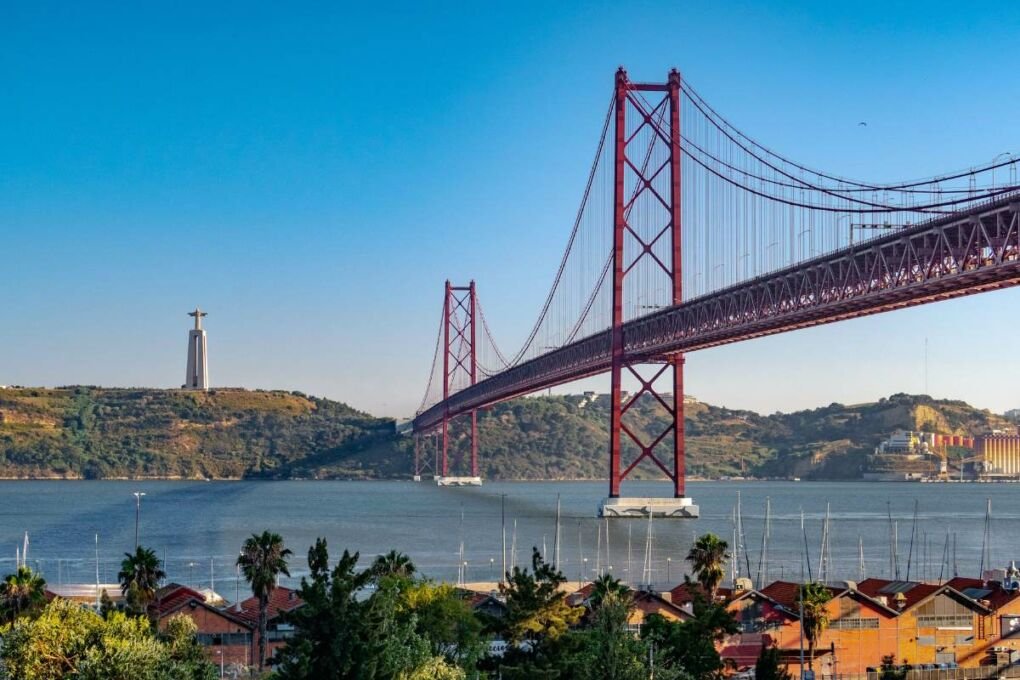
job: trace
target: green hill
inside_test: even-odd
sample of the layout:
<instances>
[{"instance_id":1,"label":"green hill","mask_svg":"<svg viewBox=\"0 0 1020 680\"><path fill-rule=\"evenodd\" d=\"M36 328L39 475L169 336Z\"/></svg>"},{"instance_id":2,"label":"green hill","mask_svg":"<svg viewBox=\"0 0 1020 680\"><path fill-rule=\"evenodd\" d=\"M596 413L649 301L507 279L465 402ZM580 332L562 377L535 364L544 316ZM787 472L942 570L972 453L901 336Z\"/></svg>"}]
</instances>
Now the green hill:
<instances>
[{"instance_id":1,"label":"green hill","mask_svg":"<svg viewBox=\"0 0 1020 680\"><path fill-rule=\"evenodd\" d=\"M217 389L207 393L146 389L112 389L80 386L54 389L0 389L0 477L118 478L123 477L200 478L279 478L312 476L371 477L404 463L403 443L395 440L393 420L375 418L339 403L298 393Z\"/></svg>"},{"instance_id":2,"label":"green hill","mask_svg":"<svg viewBox=\"0 0 1020 680\"><path fill-rule=\"evenodd\" d=\"M822 408L768 416L699 403L686 405L687 472L708 477L745 475L749 476L836 479L858 478L875 446L896 429L925 430L948 434L979 434L1010 427L1003 417L971 407L964 402L898 394L874 403L852 405L832 404ZM479 413L480 468L487 478L550 479L605 478L610 400L604 395L593 399L576 396L548 396L525 398L501 404ZM624 420L647 443L669 426L663 408L646 395L628 413ZM455 453L463 456L467 447L462 424L453 428L456 438ZM635 470L636 478L657 478L655 466L643 465ZM636 447L623 435L625 461L638 454Z\"/></svg>"},{"instance_id":3,"label":"green hill","mask_svg":"<svg viewBox=\"0 0 1020 680\"><path fill-rule=\"evenodd\" d=\"M204 393L169 390L70 387L53 389L8 388L0 390L0 477L19 478L407 478L411 468L411 439L397 434L393 420L376 418L341 403L292 392L219 389ZM959 402L900 394L870 404L840 405L770 416L696 403L686 405L688 472L709 477L732 475L842 479L857 478L875 446L895 428L916 429L958 434L978 434L1010 426L1004 418ZM605 477L609 402L606 396L538 396L498 404L479 413L480 472L488 479L599 479ZM645 396L627 413L627 423L636 434L650 441L668 426L660 404ZM459 418L451 425L453 459L467 457L466 418ZM642 465L636 471L636 478L656 478L654 466ZM638 451L625 436L625 460Z\"/></svg>"}]
</instances>

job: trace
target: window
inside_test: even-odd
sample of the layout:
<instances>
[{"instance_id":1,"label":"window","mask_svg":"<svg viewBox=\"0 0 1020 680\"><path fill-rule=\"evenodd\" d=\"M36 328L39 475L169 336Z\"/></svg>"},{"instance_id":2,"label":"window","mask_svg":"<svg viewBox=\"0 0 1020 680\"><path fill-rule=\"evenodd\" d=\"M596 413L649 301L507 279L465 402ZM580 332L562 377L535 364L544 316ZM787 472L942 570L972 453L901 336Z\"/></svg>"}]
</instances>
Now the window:
<instances>
[{"instance_id":1,"label":"window","mask_svg":"<svg viewBox=\"0 0 1020 680\"><path fill-rule=\"evenodd\" d=\"M918 615L916 624L920 627L949 628L967 628L969 629L973 627L973 617L969 614L965 615Z\"/></svg>"},{"instance_id":2,"label":"window","mask_svg":"<svg viewBox=\"0 0 1020 680\"><path fill-rule=\"evenodd\" d=\"M958 628L973 629L973 611L964 605L946 596L942 595L918 608L917 613L917 626L922 627L947 628Z\"/></svg>"},{"instance_id":3,"label":"window","mask_svg":"<svg viewBox=\"0 0 1020 680\"><path fill-rule=\"evenodd\" d=\"M861 616L861 608L859 603L850 597L844 597L839 600L840 610L839 617L831 621L830 628L847 630L864 629L875 629L879 628L879 621L877 617L865 617Z\"/></svg>"},{"instance_id":4,"label":"window","mask_svg":"<svg viewBox=\"0 0 1020 680\"><path fill-rule=\"evenodd\" d=\"M250 644L250 635L247 633L199 633L196 637L199 644L206 646L227 646L246 645Z\"/></svg>"},{"instance_id":5,"label":"window","mask_svg":"<svg viewBox=\"0 0 1020 680\"><path fill-rule=\"evenodd\" d=\"M837 619L831 622L829 627L833 629L853 630L854 629L879 629L879 622L878 618L872 617L865 618L859 617L848 617Z\"/></svg>"}]
</instances>

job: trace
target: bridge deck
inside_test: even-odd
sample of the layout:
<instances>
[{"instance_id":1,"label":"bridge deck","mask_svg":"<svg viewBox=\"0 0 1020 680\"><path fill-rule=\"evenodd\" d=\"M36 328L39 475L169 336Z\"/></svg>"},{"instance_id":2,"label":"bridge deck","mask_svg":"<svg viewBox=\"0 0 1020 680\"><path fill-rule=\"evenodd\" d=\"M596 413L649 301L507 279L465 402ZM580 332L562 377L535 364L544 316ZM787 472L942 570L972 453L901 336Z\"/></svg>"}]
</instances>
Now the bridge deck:
<instances>
[{"instance_id":1,"label":"bridge deck","mask_svg":"<svg viewBox=\"0 0 1020 680\"><path fill-rule=\"evenodd\" d=\"M1006 287L1020 284L1020 196L1014 196L971 207L966 211L913 226L854 245L627 322L623 330L626 355L632 359L659 360L671 354L692 351L783 332ZM422 412L414 421L415 433L432 430L442 419L559 384L602 373L611 367L611 335L608 329L518 365L463 390Z\"/></svg>"}]
</instances>

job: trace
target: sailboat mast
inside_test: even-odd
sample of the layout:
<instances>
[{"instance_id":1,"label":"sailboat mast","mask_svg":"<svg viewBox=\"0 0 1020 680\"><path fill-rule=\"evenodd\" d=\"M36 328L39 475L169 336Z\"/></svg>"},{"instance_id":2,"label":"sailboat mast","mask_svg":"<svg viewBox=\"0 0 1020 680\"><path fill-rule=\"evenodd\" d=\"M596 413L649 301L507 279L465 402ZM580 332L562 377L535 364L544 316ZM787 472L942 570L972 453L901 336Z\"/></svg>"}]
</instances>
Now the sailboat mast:
<instances>
[{"instance_id":1,"label":"sailboat mast","mask_svg":"<svg viewBox=\"0 0 1020 680\"><path fill-rule=\"evenodd\" d=\"M763 527L762 542L757 574L757 578L758 588L763 587L767 579L768 567L768 548L770 521L770 497L767 497Z\"/></svg>"},{"instance_id":2,"label":"sailboat mast","mask_svg":"<svg viewBox=\"0 0 1020 680\"><path fill-rule=\"evenodd\" d=\"M908 554L908 559L906 569L906 581L910 580L912 561L913 561L914 545L917 525L918 509L918 501L916 498L915 500L913 516Z\"/></svg>"},{"instance_id":3,"label":"sailboat mast","mask_svg":"<svg viewBox=\"0 0 1020 680\"><path fill-rule=\"evenodd\" d=\"M823 523L821 544L820 548L818 573L820 582L825 583L829 577L829 531L830 509L830 504L827 502L825 517Z\"/></svg>"},{"instance_id":4,"label":"sailboat mast","mask_svg":"<svg viewBox=\"0 0 1020 680\"><path fill-rule=\"evenodd\" d=\"M609 519L605 517L604 521L605 527L605 560L607 569L611 569L612 566L611 561L610 545L609 524Z\"/></svg>"},{"instance_id":5,"label":"sailboat mast","mask_svg":"<svg viewBox=\"0 0 1020 680\"><path fill-rule=\"evenodd\" d=\"M866 576L866 569L864 557L863 540L862 536L859 535L859 553L858 576L859 581L865 580Z\"/></svg>"},{"instance_id":6,"label":"sailboat mast","mask_svg":"<svg viewBox=\"0 0 1020 680\"><path fill-rule=\"evenodd\" d=\"M555 568L558 572L561 568L560 561L560 544L561 522L561 498L560 494L557 494L556 517L556 521L554 543L554 562Z\"/></svg>"},{"instance_id":7,"label":"sailboat mast","mask_svg":"<svg viewBox=\"0 0 1020 680\"><path fill-rule=\"evenodd\" d=\"M984 522L984 526L980 567L978 577L982 579L986 570L991 568L991 548L990 544L991 538L991 498L986 499L986 512Z\"/></svg>"},{"instance_id":8,"label":"sailboat mast","mask_svg":"<svg viewBox=\"0 0 1020 680\"><path fill-rule=\"evenodd\" d=\"M811 581L813 580L811 569L810 555L808 545L804 513L801 507L801 526L803 541L802 570L802 582L804 567L806 564L808 580Z\"/></svg>"}]
</instances>

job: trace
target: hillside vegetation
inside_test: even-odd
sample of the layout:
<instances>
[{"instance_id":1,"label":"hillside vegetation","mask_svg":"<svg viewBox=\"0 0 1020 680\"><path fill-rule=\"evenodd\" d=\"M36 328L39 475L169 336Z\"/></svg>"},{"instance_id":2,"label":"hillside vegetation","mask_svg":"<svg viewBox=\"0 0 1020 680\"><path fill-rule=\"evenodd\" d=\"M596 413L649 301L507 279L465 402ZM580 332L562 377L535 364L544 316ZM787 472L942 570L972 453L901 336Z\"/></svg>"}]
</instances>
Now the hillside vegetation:
<instances>
[{"instance_id":1,"label":"hillside vegetation","mask_svg":"<svg viewBox=\"0 0 1020 680\"><path fill-rule=\"evenodd\" d=\"M341 403L292 392L219 389L206 393L147 389L113 389L81 386L52 389L0 389L0 477L17 478L354 478L406 478L411 471L412 449L410 437L396 435L393 420L376 418ZM764 415L697 403L686 405L688 472L709 477L728 475L843 479L858 478L870 452L893 430L899 428L974 435L1011 426L1004 418L959 402L900 394L870 404L837 405L787 414ZM607 397L543 396L518 399L479 412L480 471L488 479L596 479L605 478L609 402ZM627 413L626 422L637 435L650 442L668 426L662 406L645 397ZM466 417L452 423L454 472L462 472L467 452ZM637 478L658 478L655 466L643 464L634 471ZM625 463L639 452L624 434Z\"/></svg>"},{"instance_id":2,"label":"hillside vegetation","mask_svg":"<svg viewBox=\"0 0 1020 680\"><path fill-rule=\"evenodd\" d=\"M971 407L964 402L900 394L872 403L853 405L832 404L825 407L786 414L763 415L699 403L686 405L687 473L709 477L729 475L839 479L858 478L875 446L895 429L925 430L948 434L978 434L1011 427L1004 417ZM545 479L605 478L610 399L603 395L590 400L577 396L545 396L520 399L497 405L479 414L480 465L483 476L491 478ZM628 411L624 422L647 443L669 426L664 409L647 396ZM454 452L463 457L467 447L462 424L452 429L459 440ZM636 478L659 478L655 466L642 464L635 471ZM624 460L631 460L639 451L624 433Z\"/></svg>"},{"instance_id":3,"label":"hillside vegetation","mask_svg":"<svg viewBox=\"0 0 1020 680\"><path fill-rule=\"evenodd\" d=\"M116 478L121 477L210 478L266 477L271 478L317 476L369 477L404 457L394 436L394 421L372 417L340 403L296 393L218 389L207 393L148 389L111 389L80 386L54 389L0 389L0 477Z\"/></svg>"}]
</instances>

